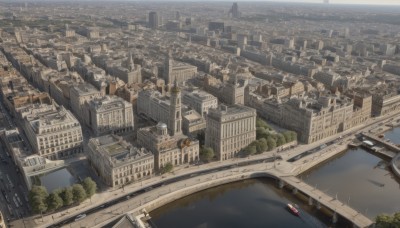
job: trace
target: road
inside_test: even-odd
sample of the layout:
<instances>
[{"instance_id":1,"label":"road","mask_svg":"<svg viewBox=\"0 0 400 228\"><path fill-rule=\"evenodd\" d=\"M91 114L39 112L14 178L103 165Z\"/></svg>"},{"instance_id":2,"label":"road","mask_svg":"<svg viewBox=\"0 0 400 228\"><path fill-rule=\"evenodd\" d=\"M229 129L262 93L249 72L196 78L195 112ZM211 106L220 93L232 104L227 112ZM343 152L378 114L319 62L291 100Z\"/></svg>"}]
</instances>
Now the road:
<instances>
[{"instance_id":1,"label":"road","mask_svg":"<svg viewBox=\"0 0 400 228\"><path fill-rule=\"evenodd\" d=\"M111 214L123 213L121 208L125 205L127 201L134 196L136 200L142 198L146 190L155 190L166 185L174 184L174 183L197 176L207 175L210 173L222 171L225 169L229 169L233 168L232 161L227 161L231 164L223 166L211 168L193 173L189 173L163 182L162 181L155 184L145 185L146 187L137 190L126 194L124 194L115 200L108 202L86 211L81 211L81 214L86 214L87 216L84 221L94 221L103 220L105 217L101 215L97 214L97 218L89 216L94 213L100 213L104 210L110 210ZM338 144L345 144L354 138L354 134L381 126L378 122L387 121L391 116L380 118L378 118L367 122L363 125L340 134L325 139L315 144L303 145L291 150L285 151L279 154L286 159L295 162L297 161L302 162L312 154L314 159L315 154L319 153L320 156L322 150L331 151ZM238 167L246 166L263 162L271 162L275 155L270 153L269 156L271 158L266 158L265 155L257 155L251 158L252 160L239 159L235 162ZM67 219L65 219L51 227L56 227L74 222L76 216L72 216ZM73 223L71 224L81 224L83 221ZM297 159L289 159L295 157Z\"/></svg>"},{"instance_id":2,"label":"road","mask_svg":"<svg viewBox=\"0 0 400 228\"><path fill-rule=\"evenodd\" d=\"M30 214L30 210L27 201L28 191L22 176L17 167L13 162L11 158L7 152L5 146L1 144L0 149L0 209L7 220L10 221L15 219L19 219ZM4 128L9 129L16 128L11 117L0 101L0 111L6 119L6 126L0 126L0 128Z\"/></svg>"}]
</instances>

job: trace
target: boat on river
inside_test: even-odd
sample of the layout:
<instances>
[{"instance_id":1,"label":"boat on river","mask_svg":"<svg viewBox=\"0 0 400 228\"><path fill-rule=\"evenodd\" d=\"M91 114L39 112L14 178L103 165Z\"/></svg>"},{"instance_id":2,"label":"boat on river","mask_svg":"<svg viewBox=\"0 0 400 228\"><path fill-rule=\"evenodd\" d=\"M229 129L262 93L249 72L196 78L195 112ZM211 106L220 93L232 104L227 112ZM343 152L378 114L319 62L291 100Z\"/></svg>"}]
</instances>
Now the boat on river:
<instances>
[{"instance_id":1,"label":"boat on river","mask_svg":"<svg viewBox=\"0 0 400 228\"><path fill-rule=\"evenodd\" d=\"M294 206L289 203L287 205L288 208L294 215L299 216L299 212Z\"/></svg>"}]
</instances>

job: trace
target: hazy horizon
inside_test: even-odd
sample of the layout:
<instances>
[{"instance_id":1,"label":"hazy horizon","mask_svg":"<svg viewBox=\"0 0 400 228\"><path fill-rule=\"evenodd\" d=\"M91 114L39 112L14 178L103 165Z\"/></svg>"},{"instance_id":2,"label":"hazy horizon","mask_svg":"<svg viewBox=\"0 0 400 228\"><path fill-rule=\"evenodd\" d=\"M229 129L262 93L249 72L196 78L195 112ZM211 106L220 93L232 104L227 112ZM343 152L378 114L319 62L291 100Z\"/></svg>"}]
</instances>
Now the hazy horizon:
<instances>
[{"instance_id":1,"label":"hazy horizon","mask_svg":"<svg viewBox=\"0 0 400 228\"><path fill-rule=\"evenodd\" d=\"M240 2L266 2L287 3L321 3L322 5L323 0L100 0L99 2L156 2ZM400 0L329 0L330 4L350 4L348 5L354 4L377 5L400 5ZM0 2L57 2L71 2L71 0L0 0ZM72 0L72 2L98 2L97 0Z\"/></svg>"}]
</instances>

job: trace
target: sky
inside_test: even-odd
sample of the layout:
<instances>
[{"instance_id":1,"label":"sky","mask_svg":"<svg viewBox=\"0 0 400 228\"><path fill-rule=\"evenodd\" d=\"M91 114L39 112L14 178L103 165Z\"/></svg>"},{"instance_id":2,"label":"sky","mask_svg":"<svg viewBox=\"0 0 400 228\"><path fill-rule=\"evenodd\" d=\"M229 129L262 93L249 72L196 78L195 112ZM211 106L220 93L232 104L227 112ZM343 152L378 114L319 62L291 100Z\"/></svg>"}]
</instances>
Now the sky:
<instances>
[{"instance_id":1,"label":"sky","mask_svg":"<svg viewBox=\"0 0 400 228\"><path fill-rule=\"evenodd\" d=\"M399 5L400 7L400 0L329 0L331 4L362 4L383 5ZM262 1L269 2L295 2L316 3L321 3L324 1L322 0L216 0L214 1L235 2L264 2ZM215 0L100 0L103 1L145 1L143 2L150 1L166 1L164 2L171 1L189 1L193 2L200 1L209 1L211 2ZM63 1L63 0L38 0L41 1ZM36 1L34 0L16 0L20 2L23 1ZM95 0L81 0L83 1L97 1ZM4 0L7 1L17 1L15 0ZM79 2L80 0L74 0L75 2ZM69 0L65 0L64 1L68 1Z\"/></svg>"}]
</instances>

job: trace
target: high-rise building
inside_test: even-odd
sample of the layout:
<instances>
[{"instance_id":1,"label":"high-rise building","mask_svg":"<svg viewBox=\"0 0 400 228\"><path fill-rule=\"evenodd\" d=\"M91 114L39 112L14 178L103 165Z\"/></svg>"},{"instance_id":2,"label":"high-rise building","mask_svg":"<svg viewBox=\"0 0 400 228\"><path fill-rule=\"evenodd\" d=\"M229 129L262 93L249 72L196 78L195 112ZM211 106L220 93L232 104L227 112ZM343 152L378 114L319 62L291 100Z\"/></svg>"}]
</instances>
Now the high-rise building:
<instances>
[{"instance_id":1,"label":"high-rise building","mask_svg":"<svg viewBox=\"0 0 400 228\"><path fill-rule=\"evenodd\" d=\"M159 27L159 17L157 13L158 12L155 12L153 11L149 13L149 24L148 24L150 28L155 29Z\"/></svg>"},{"instance_id":2,"label":"high-rise building","mask_svg":"<svg viewBox=\"0 0 400 228\"><path fill-rule=\"evenodd\" d=\"M242 105L232 105L230 106L222 105L217 109L210 109L207 118L207 122L205 142L205 146L210 147L214 150L219 160L226 160L234 157L237 153L256 139L256 110Z\"/></svg>"},{"instance_id":3,"label":"high-rise building","mask_svg":"<svg viewBox=\"0 0 400 228\"><path fill-rule=\"evenodd\" d=\"M230 9L229 14L230 12L233 18L238 18L240 17L240 13L238 8L238 4L236 3L237 2L233 3L231 10Z\"/></svg>"}]
</instances>

